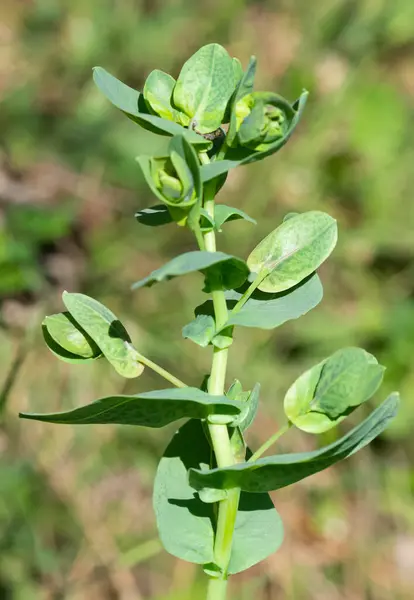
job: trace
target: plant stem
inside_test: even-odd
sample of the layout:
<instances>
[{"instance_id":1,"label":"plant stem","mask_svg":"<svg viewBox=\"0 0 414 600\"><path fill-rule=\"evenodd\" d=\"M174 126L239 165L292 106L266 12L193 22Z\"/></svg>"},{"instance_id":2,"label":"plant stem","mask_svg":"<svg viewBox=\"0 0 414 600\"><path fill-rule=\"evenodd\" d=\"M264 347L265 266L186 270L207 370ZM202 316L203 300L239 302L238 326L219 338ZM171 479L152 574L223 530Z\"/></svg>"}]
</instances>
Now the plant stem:
<instances>
[{"instance_id":1,"label":"plant stem","mask_svg":"<svg viewBox=\"0 0 414 600\"><path fill-rule=\"evenodd\" d=\"M214 556L215 562L220 569L220 577L210 579L207 596L207 600L226 600L227 573L230 560L233 536L240 494L240 490L236 488L228 491L227 497L218 503L218 513L214 547ZM227 425L209 424L209 431L218 467L223 467L232 465L236 463L232 449ZM228 349L214 348L212 366L209 381L208 390L211 395L224 395ZM212 294L217 329L222 328L228 319L228 313L226 300L223 290L215 289ZM214 199L216 188L216 183L212 181L207 183L204 188L204 208L214 220ZM216 242L214 230L203 234L206 251L216 252ZM207 164L209 159L206 153L200 153L200 159L203 164Z\"/></svg>"},{"instance_id":2,"label":"plant stem","mask_svg":"<svg viewBox=\"0 0 414 600\"><path fill-rule=\"evenodd\" d=\"M285 434L292 426L292 422L289 421L265 442L261 445L257 451L251 456L248 462L252 462L256 460L262 456L271 446L279 440L281 436Z\"/></svg>"},{"instance_id":3,"label":"plant stem","mask_svg":"<svg viewBox=\"0 0 414 600\"><path fill-rule=\"evenodd\" d=\"M207 597L207 600L226 600L227 580L219 579L215 579L211 578L209 581Z\"/></svg>"},{"instance_id":4,"label":"plant stem","mask_svg":"<svg viewBox=\"0 0 414 600\"><path fill-rule=\"evenodd\" d=\"M231 312L231 315L238 313L256 289L269 273L268 269L263 269L257 276L247 289L243 294L234 307Z\"/></svg>"},{"instance_id":5,"label":"plant stem","mask_svg":"<svg viewBox=\"0 0 414 600\"><path fill-rule=\"evenodd\" d=\"M146 357L138 353L137 360L141 363L160 375L171 383L175 386L181 388L188 387L186 384L170 373L159 365L155 363Z\"/></svg>"}]
</instances>

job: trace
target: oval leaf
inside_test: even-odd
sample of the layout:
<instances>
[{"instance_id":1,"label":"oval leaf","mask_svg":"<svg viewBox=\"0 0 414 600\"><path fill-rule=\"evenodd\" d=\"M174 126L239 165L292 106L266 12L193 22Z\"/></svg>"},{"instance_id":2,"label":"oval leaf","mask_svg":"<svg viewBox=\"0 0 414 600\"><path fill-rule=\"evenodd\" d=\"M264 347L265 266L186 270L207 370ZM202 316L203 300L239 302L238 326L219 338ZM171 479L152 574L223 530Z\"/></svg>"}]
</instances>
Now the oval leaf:
<instances>
[{"instance_id":1,"label":"oval leaf","mask_svg":"<svg viewBox=\"0 0 414 600\"><path fill-rule=\"evenodd\" d=\"M101 350L103 354L119 374L128 378L140 376L144 369L143 365L138 362L139 355L132 345L131 340L125 328L112 311L93 298L79 293L69 293L65 291L62 295L63 302L72 316L94 341Z\"/></svg>"},{"instance_id":2,"label":"oval leaf","mask_svg":"<svg viewBox=\"0 0 414 600\"><path fill-rule=\"evenodd\" d=\"M276 294L268 294L256 290L239 312L233 315L231 311L243 294L233 291L226 292L227 307L230 313L228 324L246 327L254 327L264 329L272 329L278 327L288 321L302 316L319 304L323 296L323 288L318 276L314 275L290 290ZM214 309L210 299L203 304L197 307L195 311L196 315L204 314L213 315Z\"/></svg>"},{"instance_id":3,"label":"oval leaf","mask_svg":"<svg viewBox=\"0 0 414 600\"><path fill-rule=\"evenodd\" d=\"M240 259L222 252L193 251L181 255L173 259L165 265L154 271L147 277L133 284L132 289L137 289L146 286L150 286L157 282L170 279L174 277L198 271L208 274L213 274L220 277L224 289L229 289L240 286L246 279L249 273L248 267L244 261Z\"/></svg>"},{"instance_id":4,"label":"oval leaf","mask_svg":"<svg viewBox=\"0 0 414 600\"><path fill-rule=\"evenodd\" d=\"M321 433L330 429L340 422L358 406L370 398L380 386L383 377L384 369L371 354L360 348L346 348L336 352L330 357L304 373L291 387L285 396L284 407L287 416L298 428L311 433Z\"/></svg>"},{"instance_id":5,"label":"oval leaf","mask_svg":"<svg viewBox=\"0 0 414 600\"><path fill-rule=\"evenodd\" d=\"M191 118L194 128L202 134L208 133L217 130L223 122L228 103L236 87L238 72L234 68L232 59L224 48L218 44L209 44L199 49L183 66L174 89L174 104Z\"/></svg>"},{"instance_id":6,"label":"oval leaf","mask_svg":"<svg viewBox=\"0 0 414 600\"><path fill-rule=\"evenodd\" d=\"M335 219L325 213L318 211L310 211L293 217L285 221L256 247L248 257L247 263L251 271L259 274L264 271L269 273L258 287L259 290L270 293L280 292L295 286L317 269L331 253L337 241L337 227Z\"/></svg>"},{"instance_id":7,"label":"oval leaf","mask_svg":"<svg viewBox=\"0 0 414 600\"><path fill-rule=\"evenodd\" d=\"M239 415L241 408L239 403L230 400L223 396L216 396L210 395L196 388L187 387L180 389L169 389L159 390L132 395L122 395L106 397L84 406L65 412L45 414L35 413L21 413L20 417L39 421L68 424L121 424L136 425L154 428L159 428L182 418L205 419L212 414L229 415Z\"/></svg>"},{"instance_id":8,"label":"oval leaf","mask_svg":"<svg viewBox=\"0 0 414 600\"><path fill-rule=\"evenodd\" d=\"M384 431L397 412L399 401L398 393L393 393L359 425L342 438L330 445L311 452L271 456L259 459L250 463L243 463L225 468L218 468L207 471L192 468L189 473L190 483L195 489L209 488L222 489L229 489L238 487L247 492L255 493L276 490L296 482L325 469L339 461L346 458L365 446Z\"/></svg>"},{"instance_id":9,"label":"oval leaf","mask_svg":"<svg viewBox=\"0 0 414 600\"><path fill-rule=\"evenodd\" d=\"M258 223L246 213L239 209L235 208L222 204L215 204L214 211L214 223L215 229L219 231L224 223L231 221L243 219L254 224Z\"/></svg>"},{"instance_id":10,"label":"oval leaf","mask_svg":"<svg viewBox=\"0 0 414 600\"><path fill-rule=\"evenodd\" d=\"M209 565L214 571L214 525L216 521L215 508L211 503L204 503L188 482L188 469L192 467L199 469L209 468L211 450L200 422L192 419L181 427L168 446L158 466L154 487L153 502L160 538L166 550L171 554L181 559L198 564ZM242 494L236 520L229 571L230 574L238 573L261 561L278 549L283 538L283 527L279 516L268 494Z\"/></svg>"}]
</instances>

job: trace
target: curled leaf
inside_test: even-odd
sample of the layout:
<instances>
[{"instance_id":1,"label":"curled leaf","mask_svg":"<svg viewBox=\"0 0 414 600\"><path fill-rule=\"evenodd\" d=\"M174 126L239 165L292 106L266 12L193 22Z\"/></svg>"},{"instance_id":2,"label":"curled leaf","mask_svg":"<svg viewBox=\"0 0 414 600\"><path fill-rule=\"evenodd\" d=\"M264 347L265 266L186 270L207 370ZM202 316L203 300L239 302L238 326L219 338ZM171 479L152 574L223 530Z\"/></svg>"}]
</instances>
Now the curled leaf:
<instances>
[{"instance_id":1,"label":"curled leaf","mask_svg":"<svg viewBox=\"0 0 414 600\"><path fill-rule=\"evenodd\" d=\"M145 178L153 193L168 206L171 217L179 223L184 224L191 208L201 198L202 190L198 158L192 146L187 142L183 136L174 136L170 142L168 156L160 157L152 157L144 156L136 157Z\"/></svg>"},{"instance_id":2,"label":"curled leaf","mask_svg":"<svg viewBox=\"0 0 414 600\"><path fill-rule=\"evenodd\" d=\"M64 312L45 317L42 326L43 333L45 341L49 348L57 357L66 362L75 363L84 363L93 360L102 356L102 352L91 337L82 328L73 318L69 312Z\"/></svg>"},{"instance_id":3,"label":"curled leaf","mask_svg":"<svg viewBox=\"0 0 414 600\"><path fill-rule=\"evenodd\" d=\"M119 374L127 378L133 378L142 374L144 367L139 361L139 354L133 346L130 338L125 328L113 312L96 300L83 294L63 292L62 296L63 302L74 319L93 340L105 357L113 366Z\"/></svg>"},{"instance_id":4,"label":"curled leaf","mask_svg":"<svg viewBox=\"0 0 414 600\"><path fill-rule=\"evenodd\" d=\"M270 92L253 92L246 95L236 103L234 108L236 120L236 129L237 133L235 139L236 143L256 151L266 151L271 144L283 138L289 130L290 124L294 118L295 112L289 103L282 97Z\"/></svg>"},{"instance_id":5,"label":"curled leaf","mask_svg":"<svg viewBox=\"0 0 414 600\"><path fill-rule=\"evenodd\" d=\"M147 105L150 110L161 117L178 123L184 126L188 126L190 121L189 117L175 108L172 104L172 97L174 89L176 83L174 78L168 74L160 70L156 69L149 74L144 85L143 94Z\"/></svg>"}]
</instances>

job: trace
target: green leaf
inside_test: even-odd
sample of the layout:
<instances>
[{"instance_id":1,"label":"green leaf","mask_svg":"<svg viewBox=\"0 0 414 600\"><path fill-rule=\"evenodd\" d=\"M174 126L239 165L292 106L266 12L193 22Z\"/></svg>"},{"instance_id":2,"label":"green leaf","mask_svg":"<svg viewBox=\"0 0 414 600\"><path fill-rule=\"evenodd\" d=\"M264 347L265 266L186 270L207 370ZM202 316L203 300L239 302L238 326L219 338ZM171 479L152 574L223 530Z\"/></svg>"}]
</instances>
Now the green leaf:
<instances>
[{"instance_id":1,"label":"green leaf","mask_svg":"<svg viewBox=\"0 0 414 600\"><path fill-rule=\"evenodd\" d=\"M163 205L157 205L152 207L146 208L139 211L135 214L135 218L142 224L153 227L171 223L173 220L167 206Z\"/></svg>"},{"instance_id":2,"label":"green leaf","mask_svg":"<svg viewBox=\"0 0 414 600\"><path fill-rule=\"evenodd\" d=\"M202 502L199 497L189 485L187 472L190 467L199 468L208 468L210 459L211 450L203 430L202 424L197 420L191 420L183 425L173 437L158 465L153 492L153 503L159 535L162 543L167 552L181 559L198 564L212 563L214 559L213 547L214 543L214 533L213 524L215 522L214 511L212 504Z\"/></svg>"},{"instance_id":3,"label":"green leaf","mask_svg":"<svg viewBox=\"0 0 414 600\"><path fill-rule=\"evenodd\" d=\"M316 274L297 285L284 292L273 294L269 294L256 290L239 312L233 315L231 311L242 295L239 291L232 291L226 292L227 307L230 312L229 317L228 324L246 327L254 327L264 329L272 329L278 327L288 321L302 316L319 304L323 296L323 289L319 278ZM211 300L209 300L195 309L196 315L206 314L213 315L214 309Z\"/></svg>"},{"instance_id":4,"label":"green leaf","mask_svg":"<svg viewBox=\"0 0 414 600\"><path fill-rule=\"evenodd\" d=\"M239 507L235 527L231 557L228 572L231 575L239 573L259 563L278 550L282 543L284 534L283 523L270 497L267 493L250 494L241 492Z\"/></svg>"},{"instance_id":5,"label":"green leaf","mask_svg":"<svg viewBox=\"0 0 414 600\"><path fill-rule=\"evenodd\" d=\"M68 312L64 312L45 317L42 326L44 337L47 344L53 353L66 362L83 362L93 360L102 356L102 352L92 339L79 325Z\"/></svg>"},{"instance_id":6,"label":"green leaf","mask_svg":"<svg viewBox=\"0 0 414 600\"><path fill-rule=\"evenodd\" d=\"M259 274L265 270L270 274L258 285L259 290L270 293L280 292L295 286L317 269L331 253L337 241L337 225L335 219L325 213L318 211L309 211L288 219L262 241L251 253L248 258L247 263L251 271Z\"/></svg>"},{"instance_id":7,"label":"green leaf","mask_svg":"<svg viewBox=\"0 0 414 600\"><path fill-rule=\"evenodd\" d=\"M159 390L132 395L118 395L107 397L97 400L90 404L65 412L45 414L37 413L21 413L20 417L39 421L68 424L123 424L136 425L154 428L159 428L182 418L206 419L209 415L236 415L240 413L239 404L228 399L224 396L212 396L196 388L187 387Z\"/></svg>"},{"instance_id":8,"label":"green leaf","mask_svg":"<svg viewBox=\"0 0 414 600\"><path fill-rule=\"evenodd\" d=\"M183 135L189 143L198 145L203 148L207 149L211 147L211 142L205 139L194 131L186 129L177 123L170 121L148 113L144 98L140 93L118 80L104 69L100 67L95 67L93 71L93 76L95 84L111 103L123 112L131 119L144 128L156 133L163 135Z\"/></svg>"},{"instance_id":9,"label":"green leaf","mask_svg":"<svg viewBox=\"0 0 414 600\"><path fill-rule=\"evenodd\" d=\"M209 164L203 165L200 168L202 181L206 182L226 173L231 169L241 165L246 165L261 160L278 151L285 145L292 135L298 124L302 115L308 96L308 92L304 91L298 100L292 106L295 111L295 114L284 136L268 146L267 150L263 151L255 151L248 148L241 147L229 148L223 160L210 162Z\"/></svg>"},{"instance_id":10,"label":"green leaf","mask_svg":"<svg viewBox=\"0 0 414 600\"><path fill-rule=\"evenodd\" d=\"M253 90L255 74L256 73L257 61L256 57L252 56L249 61L246 71L240 79L237 90L232 101L230 124L227 136L227 142L229 146L232 146L235 140L237 133L237 119L235 109L236 104L246 95L250 94Z\"/></svg>"},{"instance_id":11,"label":"green leaf","mask_svg":"<svg viewBox=\"0 0 414 600\"><path fill-rule=\"evenodd\" d=\"M149 74L144 85L143 94L148 107L162 118L176 122L184 126L188 126L190 121L189 117L172 106L172 98L173 92L176 82L174 78L168 74L160 70L156 69Z\"/></svg>"},{"instance_id":12,"label":"green leaf","mask_svg":"<svg viewBox=\"0 0 414 600\"><path fill-rule=\"evenodd\" d=\"M89 335L118 373L124 377L133 378L142 374L144 367L139 361L139 355L131 343L130 337L122 324L114 314L107 308L96 300L85 295L77 293L69 293L65 291L62 295L63 302L74 319Z\"/></svg>"},{"instance_id":13,"label":"green leaf","mask_svg":"<svg viewBox=\"0 0 414 600\"><path fill-rule=\"evenodd\" d=\"M197 202L201 205L202 191L202 185L200 177L199 162L196 152L184 137L180 135L172 138L169 145L168 156L156 157L140 156L136 159L150 188L156 196L168 205L172 219L184 224L193 205Z\"/></svg>"},{"instance_id":14,"label":"green leaf","mask_svg":"<svg viewBox=\"0 0 414 600\"><path fill-rule=\"evenodd\" d=\"M247 398L246 393L241 391L237 393L234 390L233 385L229 390L226 395L230 398L236 401L242 402L244 405L241 410L241 413L233 420L232 427L239 427L242 432L246 431L254 421L259 407L260 384L256 383L252 391L247 393Z\"/></svg>"},{"instance_id":15,"label":"green leaf","mask_svg":"<svg viewBox=\"0 0 414 600\"><path fill-rule=\"evenodd\" d=\"M175 105L191 118L191 122L196 130L202 134L208 133L217 130L223 122L227 106L236 86L236 78L238 74L233 65L233 60L222 46L215 44L209 44L199 49L183 66L174 89L173 97Z\"/></svg>"},{"instance_id":16,"label":"green leaf","mask_svg":"<svg viewBox=\"0 0 414 600\"><path fill-rule=\"evenodd\" d=\"M396 414L399 402L399 397L398 393L393 393L359 425L353 429L346 435L330 445L314 451L292 454L271 456L259 459L250 463L243 463L225 468L218 468L207 471L191 468L189 474L191 486L198 490L205 487L219 489L228 489L239 487L246 492L257 493L280 489L325 469L339 461L346 458L365 446L382 433Z\"/></svg>"},{"instance_id":17,"label":"green leaf","mask_svg":"<svg viewBox=\"0 0 414 600\"><path fill-rule=\"evenodd\" d=\"M92 361L104 355L100 354L94 358L85 358L70 352L58 344L56 342L51 336L48 331L45 325L43 323L42 327L42 331L45 343L46 343L50 351L58 358L65 362L72 364L84 364Z\"/></svg>"},{"instance_id":18,"label":"green leaf","mask_svg":"<svg viewBox=\"0 0 414 600\"><path fill-rule=\"evenodd\" d=\"M173 259L165 265L154 271L150 275L134 284L131 288L136 289L146 286L150 286L157 282L170 279L174 277L198 271L207 274L213 274L220 277L224 289L230 289L233 287L237 287L245 281L249 272L246 263L240 259L222 252L193 251L181 255Z\"/></svg>"},{"instance_id":19,"label":"green leaf","mask_svg":"<svg viewBox=\"0 0 414 600\"><path fill-rule=\"evenodd\" d=\"M226 222L243 219L254 224L258 224L255 220L242 210L222 204L215 204L214 211L214 219L205 209L201 209L201 227L203 231L210 231L214 229L217 231L221 231L222 225Z\"/></svg>"},{"instance_id":20,"label":"green leaf","mask_svg":"<svg viewBox=\"0 0 414 600\"><path fill-rule=\"evenodd\" d=\"M185 339L190 339L194 342L202 347L208 346L211 342L215 334L215 321L212 316L200 315L193 321L183 327L182 334Z\"/></svg>"},{"instance_id":21,"label":"green leaf","mask_svg":"<svg viewBox=\"0 0 414 600\"><path fill-rule=\"evenodd\" d=\"M183 560L204 565L214 571L214 531L216 520L214 506L210 503L204 503L189 485L187 472L189 468L208 468L210 462L211 450L200 422L193 420L183 425L175 435L166 450L159 464L154 485L153 504L160 538L166 550L171 554ZM259 562L277 550L282 540L283 530L280 518L268 494L242 494L236 521L229 572L231 574L240 572Z\"/></svg>"},{"instance_id":22,"label":"green leaf","mask_svg":"<svg viewBox=\"0 0 414 600\"><path fill-rule=\"evenodd\" d=\"M231 221L243 219L254 224L258 223L246 213L239 209L235 208L222 204L216 204L214 210L214 220L215 228L219 231L224 223Z\"/></svg>"},{"instance_id":23,"label":"green leaf","mask_svg":"<svg viewBox=\"0 0 414 600\"><path fill-rule=\"evenodd\" d=\"M284 402L285 415L299 428L310 433L321 433L330 429L339 423L358 406L370 398L380 386L383 377L384 367L379 365L375 357L360 348L350 348L341 349L300 376L287 392Z\"/></svg>"}]
</instances>

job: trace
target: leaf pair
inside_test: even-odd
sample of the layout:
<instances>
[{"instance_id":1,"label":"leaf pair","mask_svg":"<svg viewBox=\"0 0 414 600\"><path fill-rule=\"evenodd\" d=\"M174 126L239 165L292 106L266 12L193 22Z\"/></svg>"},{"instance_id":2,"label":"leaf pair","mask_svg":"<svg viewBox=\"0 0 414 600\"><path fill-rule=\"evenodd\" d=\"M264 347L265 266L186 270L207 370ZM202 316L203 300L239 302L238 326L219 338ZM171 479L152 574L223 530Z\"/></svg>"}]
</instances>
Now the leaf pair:
<instances>
[{"instance_id":1,"label":"leaf pair","mask_svg":"<svg viewBox=\"0 0 414 600\"><path fill-rule=\"evenodd\" d=\"M202 208L200 212L201 220L200 224L202 231L221 231L222 226L227 222L239 220L244 220L256 225L256 221L242 210L222 204L215 204L213 217ZM163 205L158 205L138 211L135 216L140 223L148 226L155 227L173 222L173 219L167 206Z\"/></svg>"},{"instance_id":2,"label":"leaf pair","mask_svg":"<svg viewBox=\"0 0 414 600\"><path fill-rule=\"evenodd\" d=\"M212 143L195 134L194 129L202 135L217 130L228 117L228 103L234 92L242 74L241 66L237 59L232 59L224 48L218 44L209 44L199 49L183 66L176 82L171 75L159 70L152 71L146 80L142 94L125 85L100 67L94 68L94 80L99 88L113 104L142 126L157 133L172 135L180 134L185 135L189 142L200 146L209 147ZM185 134L184 127L190 127Z\"/></svg>"},{"instance_id":3,"label":"leaf pair","mask_svg":"<svg viewBox=\"0 0 414 600\"><path fill-rule=\"evenodd\" d=\"M128 378L140 376L144 369L143 365L139 361L139 354L132 345L130 337L125 328L112 311L94 299L82 294L64 292L61 297L68 311L49 316L44 319L42 326L44 338L49 348L58 358L71 363L84 363L103 356L108 360L119 374Z\"/></svg>"},{"instance_id":4,"label":"leaf pair","mask_svg":"<svg viewBox=\"0 0 414 600\"><path fill-rule=\"evenodd\" d=\"M185 137L189 143L196 145L197 148L205 150L211 147L211 142L205 139L194 131L185 128L179 124L155 115L150 112L142 94L123 83L117 79L101 67L95 67L93 75L94 81L97 86L110 102L119 109L131 119L145 129L157 134L170 136L181 135Z\"/></svg>"},{"instance_id":5,"label":"leaf pair","mask_svg":"<svg viewBox=\"0 0 414 600\"><path fill-rule=\"evenodd\" d=\"M168 446L159 464L155 480L153 500L159 533L163 544L168 552L181 559L198 564L204 564L206 570L214 571L214 539L216 524L216 515L213 504L203 502L197 492L188 483L188 469L208 469L210 465L211 449L200 421L191 420L181 427ZM242 493L236 519L229 570L229 574L235 574L244 570L263 560L278 549L283 539L283 524L268 494L248 494Z\"/></svg>"},{"instance_id":6,"label":"leaf pair","mask_svg":"<svg viewBox=\"0 0 414 600\"><path fill-rule=\"evenodd\" d=\"M376 437L382 433L396 414L399 402L399 397L398 393L393 393L360 424L343 437L328 446L309 452L271 456L259 459L253 462L244 462L230 467L207 470L191 467L189 475L190 485L197 490L201 490L205 488L223 490L238 488L246 492L259 493L276 490L301 480L327 468L337 462L350 456L368 444Z\"/></svg>"}]
</instances>

